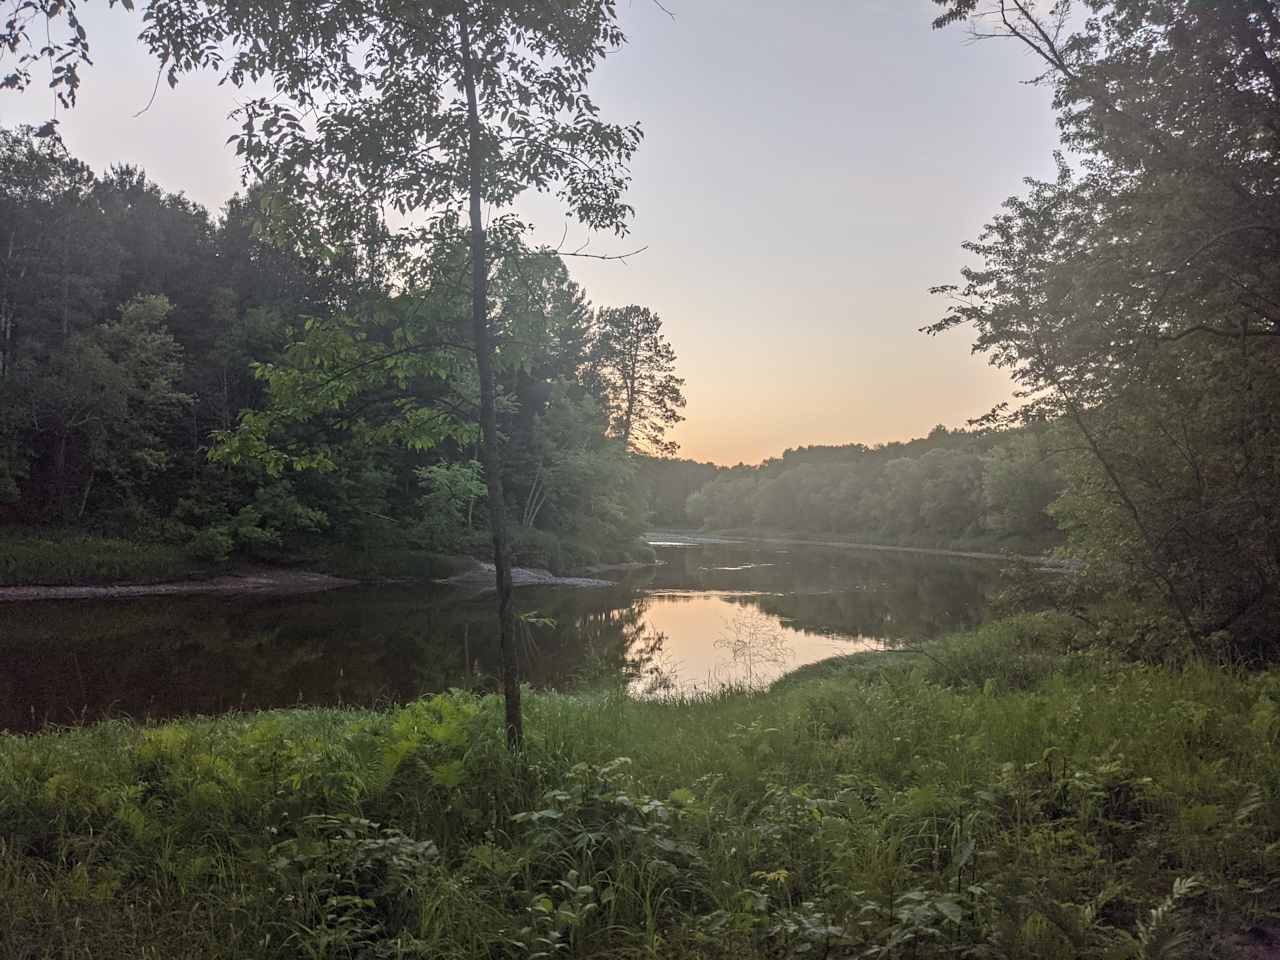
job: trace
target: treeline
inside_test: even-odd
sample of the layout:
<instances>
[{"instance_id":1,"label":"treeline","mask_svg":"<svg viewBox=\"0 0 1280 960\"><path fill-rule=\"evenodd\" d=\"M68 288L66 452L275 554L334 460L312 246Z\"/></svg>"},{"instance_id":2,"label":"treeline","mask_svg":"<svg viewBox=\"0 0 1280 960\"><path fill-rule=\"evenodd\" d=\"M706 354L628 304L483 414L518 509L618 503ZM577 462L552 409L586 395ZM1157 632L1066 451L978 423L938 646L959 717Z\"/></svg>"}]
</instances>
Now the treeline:
<instances>
[{"instance_id":1,"label":"treeline","mask_svg":"<svg viewBox=\"0 0 1280 960\"><path fill-rule=\"evenodd\" d=\"M465 300L438 283L427 293L393 285L371 258L342 250L317 254L269 229L260 189L231 199L218 216L151 182L137 168L116 167L99 177L50 139L21 128L0 133L0 525L84 530L185 545L209 562L239 553L270 557L329 547L384 553L397 546L445 553L486 551L485 484L477 461L475 362L457 328L467 320ZM565 567L632 555L650 503L635 453L671 451L665 430L680 419L681 385L658 318L642 306L594 310L557 255L520 247L494 264L492 284L508 514L519 560Z\"/></svg>"},{"instance_id":2,"label":"treeline","mask_svg":"<svg viewBox=\"0 0 1280 960\"><path fill-rule=\"evenodd\" d=\"M870 447L860 444L793 449L756 467L741 466L723 471L688 498L686 509L689 521L713 529L754 528L813 535L832 534L873 543L931 546L984 546L1040 550L1057 541L1057 527L1048 509L1064 488L1048 440L1039 431L950 431L940 425L925 438Z\"/></svg>"}]
</instances>

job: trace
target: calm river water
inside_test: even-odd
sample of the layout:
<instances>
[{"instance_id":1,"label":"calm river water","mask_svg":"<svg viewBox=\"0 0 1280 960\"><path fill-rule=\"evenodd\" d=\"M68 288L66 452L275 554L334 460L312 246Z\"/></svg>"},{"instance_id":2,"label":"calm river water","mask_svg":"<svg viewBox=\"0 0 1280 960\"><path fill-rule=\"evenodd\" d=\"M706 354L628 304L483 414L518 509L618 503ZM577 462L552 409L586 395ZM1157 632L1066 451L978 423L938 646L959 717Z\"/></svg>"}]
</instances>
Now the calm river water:
<instances>
[{"instance_id":1,"label":"calm river water","mask_svg":"<svg viewBox=\"0 0 1280 960\"><path fill-rule=\"evenodd\" d=\"M0 604L0 728L19 731L110 716L154 718L303 704L368 705L400 701L452 687L493 688L498 660L492 597L434 584L359 586L301 597L193 596ZM928 636L980 621L1000 566L990 561L840 548L738 544L657 545L660 564L599 588L518 587L517 606L530 617L521 627L524 676L533 685L562 687L620 677L638 695L705 689L726 683L762 684L796 667L835 655Z\"/></svg>"}]
</instances>

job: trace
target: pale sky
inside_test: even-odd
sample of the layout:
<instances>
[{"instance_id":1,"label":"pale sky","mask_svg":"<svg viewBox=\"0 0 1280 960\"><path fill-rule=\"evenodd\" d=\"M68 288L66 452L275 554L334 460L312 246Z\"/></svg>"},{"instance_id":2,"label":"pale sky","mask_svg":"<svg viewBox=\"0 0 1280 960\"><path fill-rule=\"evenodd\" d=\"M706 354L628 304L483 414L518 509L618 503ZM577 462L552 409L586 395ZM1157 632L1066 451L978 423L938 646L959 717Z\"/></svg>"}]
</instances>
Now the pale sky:
<instances>
[{"instance_id":1,"label":"pale sky","mask_svg":"<svg viewBox=\"0 0 1280 960\"><path fill-rule=\"evenodd\" d=\"M922 435L937 423L958 427L1010 395L1008 380L971 353L964 331L933 339L916 332L944 309L927 287L956 281L967 256L961 249L1027 176L1051 177L1057 138L1046 89L1026 85L1037 66L1012 42L969 43L962 29L931 31L931 0L663 0L674 20L649 0L620 0L619 13L630 42L600 69L592 90L607 120L641 122L646 134L634 164L630 201L638 212L628 239L596 238L589 249L606 254L648 246L626 263L573 260L569 268L596 305L643 304L659 312L686 381L687 419L676 431L682 455L724 463L755 462L794 446L818 443L879 442ZM159 87L154 105L137 117L151 96L156 68L134 39L138 21L99 2L85 8L95 66L85 71L78 107L61 115L63 136L70 151L100 172L118 161L136 164L165 189L185 194L215 211L240 186L238 165L227 141L237 92L202 77ZM0 124L48 120L53 97L38 84L25 94L0 93ZM564 220L553 201L536 197L522 205L544 242L559 242ZM571 227L569 246L588 237Z\"/></svg>"}]
</instances>

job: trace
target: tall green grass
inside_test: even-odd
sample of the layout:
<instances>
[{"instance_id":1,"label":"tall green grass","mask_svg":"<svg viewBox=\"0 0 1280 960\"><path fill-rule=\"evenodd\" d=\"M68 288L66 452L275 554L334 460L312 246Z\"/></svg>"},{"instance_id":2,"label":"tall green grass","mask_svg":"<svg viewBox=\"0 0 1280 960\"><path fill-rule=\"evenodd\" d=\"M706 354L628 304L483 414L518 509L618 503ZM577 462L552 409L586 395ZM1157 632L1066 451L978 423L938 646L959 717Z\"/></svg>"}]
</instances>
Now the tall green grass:
<instances>
[{"instance_id":1,"label":"tall green grass","mask_svg":"<svg viewBox=\"0 0 1280 960\"><path fill-rule=\"evenodd\" d=\"M1073 649L1080 641L1056 618L1026 617L912 653L843 660L761 692L741 691L671 702L636 702L616 691L528 696L527 751L513 759L502 745L499 703L459 692L384 711L298 710L142 727L119 721L0 741L0 957L835 957L1227 957L1231 932L1278 919L1280 885L1280 671L1248 675L1205 664L1136 667Z\"/></svg>"}]
</instances>

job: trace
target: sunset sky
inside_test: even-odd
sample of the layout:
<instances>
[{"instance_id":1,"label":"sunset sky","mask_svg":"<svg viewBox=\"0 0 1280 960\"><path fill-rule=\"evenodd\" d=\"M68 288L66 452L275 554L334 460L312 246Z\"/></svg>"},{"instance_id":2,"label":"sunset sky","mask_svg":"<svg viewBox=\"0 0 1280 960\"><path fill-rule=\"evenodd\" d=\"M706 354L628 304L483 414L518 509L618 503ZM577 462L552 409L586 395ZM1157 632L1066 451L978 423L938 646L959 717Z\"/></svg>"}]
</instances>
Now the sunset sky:
<instances>
[{"instance_id":1,"label":"sunset sky","mask_svg":"<svg viewBox=\"0 0 1280 960\"><path fill-rule=\"evenodd\" d=\"M935 8L929 0L777 0L753 5L721 0L664 0L674 19L649 0L623 0L618 9L631 43L602 67L593 90L608 120L641 122L647 135L634 165L630 201L638 211L630 238L594 238L590 250L610 254L646 245L647 251L624 263L575 260L569 266L596 305L646 304L660 314L686 380L687 420L676 432L682 455L724 463L757 462L788 447L817 443L878 442L921 435L938 423L957 427L1009 395L1008 381L971 352L964 332L933 340L916 331L939 316L943 306L926 288L955 280L967 256L961 248L1026 176L1051 176L1056 135L1046 90L1026 85L1036 65L1011 42L970 42L962 30L930 31ZM91 3L87 16L96 67L86 72L79 106L61 119L68 149L99 171L118 161L139 165L158 183L216 209L239 187L239 169L227 141L237 94L203 77L160 87L152 108L135 117L151 97L156 68L135 40L137 20ZM24 95L0 94L0 123L43 122L53 110L51 93L38 86ZM559 241L565 224L553 201L536 197L523 205L546 242ZM589 238L571 226L570 246Z\"/></svg>"}]
</instances>

